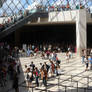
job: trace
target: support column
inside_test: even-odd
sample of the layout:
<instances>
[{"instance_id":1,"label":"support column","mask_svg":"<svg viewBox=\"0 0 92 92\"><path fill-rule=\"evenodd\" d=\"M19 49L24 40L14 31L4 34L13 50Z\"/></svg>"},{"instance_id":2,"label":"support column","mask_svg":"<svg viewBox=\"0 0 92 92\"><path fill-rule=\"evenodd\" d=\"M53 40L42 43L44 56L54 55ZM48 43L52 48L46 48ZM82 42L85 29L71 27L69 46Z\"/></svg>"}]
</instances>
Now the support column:
<instances>
[{"instance_id":1,"label":"support column","mask_svg":"<svg viewBox=\"0 0 92 92\"><path fill-rule=\"evenodd\" d=\"M87 47L87 38L86 31L87 27L86 14L86 10L84 9L80 9L76 15L76 40L77 54L79 56L81 56L82 52L82 49L86 49Z\"/></svg>"}]
</instances>

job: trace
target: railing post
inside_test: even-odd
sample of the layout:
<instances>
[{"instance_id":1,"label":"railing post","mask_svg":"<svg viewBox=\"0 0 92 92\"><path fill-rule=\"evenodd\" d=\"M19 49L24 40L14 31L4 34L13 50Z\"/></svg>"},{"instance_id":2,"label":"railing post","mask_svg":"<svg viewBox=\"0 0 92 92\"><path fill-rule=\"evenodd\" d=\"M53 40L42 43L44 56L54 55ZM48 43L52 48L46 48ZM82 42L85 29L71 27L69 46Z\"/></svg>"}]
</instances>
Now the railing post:
<instances>
[{"instance_id":1,"label":"railing post","mask_svg":"<svg viewBox=\"0 0 92 92\"><path fill-rule=\"evenodd\" d=\"M65 85L65 92L67 92L67 87Z\"/></svg>"},{"instance_id":2,"label":"railing post","mask_svg":"<svg viewBox=\"0 0 92 92\"><path fill-rule=\"evenodd\" d=\"M86 92L86 88L84 88L84 92Z\"/></svg>"},{"instance_id":3,"label":"railing post","mask_svg":"<svg viewBox=\"0 0 92 92\"><path fill-rule=\"evenodd\" d=\"M46 92L47 92L47 79L46 81Z\"/></svg>"},{"instance_id":4,"label":"railing post","mask_svg":"<svg viewBox=\"0 0 92 92\"><path fill-rule=\"evenodd\" d=\"M33 86L32 88L32 92L33 92Z\"/></svg>"},{"instance_id":5,"label":"railing post","mask_svg":"<svg viewBox=\"0 0 92 92\"><path fill-rule=\"evenodd\" d=\"M87 78L87 87L89 87L89 75Z\"/></svg>"},{"instance_id":6,"label":"railing post","mask_svg":"<svg viewBox=\"0 0 92 92\"><path fill-rule=\"evenodd\" d=\"M77 92L78 92L78 80L77 82Z\"/></svg>"},{"instance_id":7,"label":"railing post","mask_svg":"<svg viewBox=\"0 0 92 92\"><path fill-rule=\"evenodd\" d=\"M72 81L72 74L71 76L71 83Z\"/></svg>"},{"instance_id":8,"label":"railing post","mask_svg":"<svg viewBox=\"0 0 92 92\"><path fill-rule=\"evenodd\" d=\"M60 79L58 75L58 77L58 92L59 90L59 81Z\"/></svg>"}]
</instances>

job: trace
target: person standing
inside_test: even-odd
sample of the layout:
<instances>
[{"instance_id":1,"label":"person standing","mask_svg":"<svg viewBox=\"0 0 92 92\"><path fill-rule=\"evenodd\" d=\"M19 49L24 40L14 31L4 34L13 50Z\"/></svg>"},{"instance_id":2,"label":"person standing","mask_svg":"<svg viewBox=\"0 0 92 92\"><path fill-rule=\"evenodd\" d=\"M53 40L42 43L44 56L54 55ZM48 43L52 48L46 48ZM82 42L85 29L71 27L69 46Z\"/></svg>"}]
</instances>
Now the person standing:
<instances>
[{"instance_id":1,"label":"person standing","mask_svg":"<svg viewBox=\"0 0 92 92\"><path fill-rule=\"evenodd\" d=\"M31 61L30 68L32 72L32 79L34 79L33 75L35 68L35 64L32 62Z\"/></svg>"},{"instance_id":2,"label":"person standing","mask_svg":"<svg viewBox=\"0 0 92 92\"><path fill-rule=\"evenodd\" d=\"M40 73L37 67L36 66L35 71L36 82L37 88L39 85L39 75L40 77L39 73Z\"/></svg>"},{"instance_id":3,"label":"person standing","mask_svg":"<svg viewBox=\"0 0 92 92\"><path fill-rule=\"evenodd\" d=\"M16 60L16 66L18 74L20 74L20 59L18 57Z\"/></svg>"},{"instance_id":4,"label":"person standing","mask_svg":"<svg viewBox=\"0 0 92 92\"><path fill-rule=\"evenodd\" d=\"M44 67L42 71L43 71L43 82L44 86L47 86L47 71Z\"/></svg>"},{"instance_id":5,"label":"person standing","mask_svg":"<svg viewBox=\"0 0 92 92\"><path fill-rule=\"evenodd\" d=\"M29 89L32 84L32 72L30 72L30 67L27 67L27 65L25 65L26 71L25 70L26 76L26 82Z\"/></svg>"},{"instance_id":6,"label":"person standing","mask_svg":"<svg viewBox=\"0 0 92 92\"><path fill-rule=\"evenodd\" d=\"M13 87L15 90L15 92L19 92L18 81L19 80L17 72L15 70L13 81Z\"/></svg>"},{"instance_id":7,"label":"person standing","mask_svg":"<svg viewBox=\"0 0 92 92\"><path fill-rule=\"evenodd\" d=\"M88 56L86 56L85 61L86 67L85 71L88 71L89 61L88 60Z\"/></svg>"},{"instance_id":8,"label":"person standing","mask_svg":"<svg viewBox=\"0 0 92 92\"><path fill-rule=\"evenodd\" d=\"M90 70L92 70L92 56L90 56L88 60L89 60L90 64Z\"/></svg>"},{"instance_id":9,"label":"person standing","mask_svg":"<svg viewBox=\"0 0 92 92\"><path fill-rule=\"evenodd\" d=\"M43 66L47 72L48 73L50 66L47 64L46 63L45 61Z\"/></svg>"},{"instance_id":10,"label":"person standing","mask_svg":"<svg viewBox=\"0 0 92 92\"><path fill-rule=\"evenodd\" d=\"M84 51L83 49L82 51L82 63L84 63L85 56Z\"/></svg>"},{"instance_id":11,"label":"person standing","mask_svg":"<svg viewBox=\"0 0 92 92\"><path fill-rule=\"evenodd\" d=\"M69 64L69 54L67 50L66 55L66 60Z\"/></svg>"}]
</instances>

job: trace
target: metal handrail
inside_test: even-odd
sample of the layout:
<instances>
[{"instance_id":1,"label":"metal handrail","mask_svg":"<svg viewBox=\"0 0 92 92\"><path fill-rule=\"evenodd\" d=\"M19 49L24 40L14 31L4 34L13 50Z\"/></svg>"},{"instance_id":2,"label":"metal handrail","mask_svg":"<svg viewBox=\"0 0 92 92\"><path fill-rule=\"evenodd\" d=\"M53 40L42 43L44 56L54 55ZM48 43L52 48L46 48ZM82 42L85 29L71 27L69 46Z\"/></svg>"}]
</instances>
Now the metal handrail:
<instances>
[{"instance_id":1,"label":"metal handrail","mask_svg":"<svg viewBox=\"0 0 92 92\"><path fill-rule=\"evenodd\" d=\"M47 12L42 13L44 12L36 12L32 14L30 14L22 19L16 22L10 26L8 27L4 30L0 32L0 39L1 39L10 33L14 31L19 28L25 24L29 21L31 21L35 18L41 17L45 17L49 15L48 14Z\"/></svg>"}]
</instances>

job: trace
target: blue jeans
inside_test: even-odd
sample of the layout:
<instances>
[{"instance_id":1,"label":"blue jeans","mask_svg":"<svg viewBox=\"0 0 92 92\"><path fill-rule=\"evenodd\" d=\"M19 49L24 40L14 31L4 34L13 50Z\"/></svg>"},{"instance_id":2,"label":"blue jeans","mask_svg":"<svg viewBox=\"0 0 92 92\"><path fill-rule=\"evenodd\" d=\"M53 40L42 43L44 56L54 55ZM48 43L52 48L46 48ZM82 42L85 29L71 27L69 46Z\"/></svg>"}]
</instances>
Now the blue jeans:
<instances>
[{"instance_id":1,"label":"blue jeans","mask_svg":"<svg viewBox=\"0 0 92 92\"><path fill-rule=\"evenodd\" d=\"M39 77L37 75L36 79L36 83L38 87L39 85L39 80L38 82Z\"/></svg>"},{"instance_id":2,"label":"blue jeans","mask_svg":"<svg viewBox=\"0 0 92 92\"><path fill-rule=\"evenodd\" d=\"M43 77L43 83L45 87L47 85L47 81L45 77Z\"/></svg>"},{"instance_id":3,"label":"blue jeans","mask_svg":"<svg viewBox=\"0 0 92 92\"><path fill-rule=\"evenodd\" d=\"M82 56L82 63L84 63L84 60L85 56Z\"/></svg>"}]
</instances>

